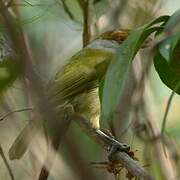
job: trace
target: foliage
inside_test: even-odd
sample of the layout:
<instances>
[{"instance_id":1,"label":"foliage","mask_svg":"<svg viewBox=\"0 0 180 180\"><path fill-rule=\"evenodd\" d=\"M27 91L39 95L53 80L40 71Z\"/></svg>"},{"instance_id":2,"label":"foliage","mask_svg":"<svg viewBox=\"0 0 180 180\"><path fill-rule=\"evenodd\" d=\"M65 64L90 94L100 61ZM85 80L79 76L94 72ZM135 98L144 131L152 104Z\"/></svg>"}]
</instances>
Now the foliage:
<instances>
[{"instance_id":1,"label":"foliage","mask_svg":"<svg viewBox=\"0 0 180 180\"><path fill-rule=\"evenodd\" d=\"M5 57L1 63L0 61L0 94L4 92L9 87L10 87L20 74L20 68L18 64L16 63L12 57L6 57L6 59Z\"/></svg>"},{"instance_id":2,"label":"foliage","mask_svg":"<svg viewBox=\"0 0 180 180\"><path fill-rule=\"evenodd\" d=\"M156 148L156 141L159 137L159 132L153 134L156 130L156 125L149 121L156 116L156 120L162 119L154 112L151 118L147 112L152 107L156 109L155 103L150 105L149 100L145 95L143 100L149 105L146 110L144 102L140 102L139 106L133 104L133 107L124 105L130 115L131 112L134 118L138 119L135 125L134 121L130 122L125 130L119 119L127 120L126 115L122 115L117 121L112 118L120 100L124 99L125 86L129 77L130 68L137 53L149 37L154 37L150 47L153 53L153 62L157 73L165 85L179 95L180 93L180 63L179 59L180 55L180 35L179 31L180 9L171 16L161 16L149 23L132 31L129 37L119 48L117 53L110 65L105 78L100 82L99 95L102 106L102 119L115 124L121 124L116 127L117 132L112 130L113 136L122 138L122 135L125 131L125 136L133 135L133 150L137 148L139 152L135 152L135 156L138 157L140 164L151 164L149 168L151 169L154 176L164 179L162 174L167 171L166 164L166 160L159 161L163 153L160 149ZM52 71L52 66L59 66L60 62L68 58L80 48L80 43L74 47L74 41L78 39L83 29L88 29L82 33L87 34L89 29L93 32L89 33L87 42L102 31L119 26L118 21L120 20L124 27L133 27L126 22L128 18L132 21L135 27L148 22L154 15L152 8L157 0L144 1L146 8L141 1L138 5L142 11L138 11L137 16L133 16L135 11L133 4L130 15L126 8L131 5L131 2L139 2L137 1L120 0L121 11L114 0L89 0L90 4L89 13L84 14L84 10L79 3L87 0L27 0L22 0L15 4L9 4L10 8L15 12L11 18L17 16L21 23L25 35L22 39L27 36L27 45L24 49L16 48L21 52L26 48L32 59L33 64L39 75L47 82L49 78L43 67L47 68L47 72ZM104 179L109 179L110 176L102 175L96 168L94 172L88 165L92 159L100 159L104 160L102 149L97 149L97 145L81 131L73 122L67 135L64 139L64 144L60 149L61 152L57 158L61 155L66 162L70 167L71 173L65 173L65 179L78 179L74 175L74 171L83 179L97 179L96 175ZM37 93L32 90L28 80L26 78L27 82L18 81L13 87L13 91L6 93L7 99L0 99L0 109L3 117L9 117L5 120L1 118L1 144L6 153L12 143L12 140L8 141L11 137L11 128L15 129L19 132L19 122L23 128L27 119L31 119L35 113L14 113L29 108L24 108L19 111L15 110L18 107L25 107L33 105L37 107L38 97L33 95ZM0 63L0 95L10 88L21 75L21 63L28 62L27 58L22 58L20 63L15 57L5 56ZM38 161L45 157L41 150L48 148L39 142L32 146L32 155L26 154L23 158L21 162L25 164L24 169L15 162L16 166L11 169L19 179L27 179L18 175L26 169L30 172L32 168L27 167L27 162L33 167L31 172L25 174L36 174L35 167L38 166ZM63 162L55 164L57 178L62 177L58 173L64 172ZM173 134L179 140L178 126L174 126L166 135ZM98 23L102 20L106 25L101 29ZM137 89L140 97L144 93L144 89ZM141 64L148 62L148 58L142 58ZM179 158L173 148L172 152L168 149L170 153ZM158 155L156 160L152 154L151 149ZM8 29L3 28L1 23L0 28L8 33ZM17 131L13 134L13 138L17 136ZM8 99L14 99L14 104ZM132 92L136 95L136 88ZM12 98L9 98L8 94L12 94ZM84 23L85 21L90 19L90 22ZM145 21L141 21L142 15ZM65 49L68 55L64 55ZM45 111L49 111L45 105ZM166 147L174 148L174 145ZM151 66L151 63L149 63L148 70ZM167 113L165 113L164 120L167 116ZM143 156L143 163L140 161ZM73 177L69 178L72 172ZM158 89L159 96L161 90ZM22 149L22 144L18 147ZM170 166L168 161L168 170ZM139 75L143 76L143 72ZM123 105L126 103L121 101ZM156 170L152 170L155 166ZM1 175L0 178L5 179ZM148 12L146 7L149 7ZM58 62L53 60L58 59ZM58 170L61 166L61 171Z\"/></svg>"},{"instance_id":3,"label":"foliage","mask_svg":"<svg viewBox=\"0 0 180 180\"><path fill-rule=\"evenodd\" d=\"M161 79L169 88L173 90L177 93L180 94L180 87L177 87L180 81L180 31L174 32L173 31L180 23L177 23L180 18L180 10L179 10L173 14L167 23L164 28L164 33L168 35L167 37L166 37L159 43L157 52L156 53L154 59L154 64L157 71Z\"/></svg>"},{"instance_id":4,"label":"foliage","mask_svg":"<svg viewBox=\"0 0 180 180\"><path fill-rule=\"evenodd\" d=\"M104 84L103 94L102 101L102 117L108 121L112 120L113 114L117 107L120 98L121 98L128 72L130 66L136 54L145 40L151 33L156 32L159 36L163 33L162 29L166 28L166 22L168 27L177 19L178 14L177 12L169 18L168 16L163 16L158 18L152 22L137 29L132 32L125 42L123 42L118 51L117 56L113 60L108 68ZM167 86L178 93L180 92L180 88L175 90L176 86L180 80L180 75L179 52L180 48L179 44L180 34L178 33L170 36L170 38L167 34L165 38L157 44L158 49L154 56L154 62L156 69L162 80ZM165 51L166 44L164 42L168 41L170 48ZM162 55L166 56L166 60L163 56Z\"/></svg>"}]
</instances>

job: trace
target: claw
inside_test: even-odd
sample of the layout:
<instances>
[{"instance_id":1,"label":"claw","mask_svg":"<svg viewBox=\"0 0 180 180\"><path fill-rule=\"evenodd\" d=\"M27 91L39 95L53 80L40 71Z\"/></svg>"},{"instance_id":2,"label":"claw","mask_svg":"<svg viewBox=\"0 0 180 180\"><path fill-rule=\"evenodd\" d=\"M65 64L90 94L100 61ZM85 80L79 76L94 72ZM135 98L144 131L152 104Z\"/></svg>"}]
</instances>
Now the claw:
<instances>
[{"instance_id":1,"label":"claw","mask_svg":"<svg viewBox=\"0 0 180 180\"><path fill-rule=\"evenodd\" d=\"M112 137L111 137L104 133L100 130L99 129L97 130L96 131L101 138L106 142L107 142L107 144L111 147L108 149L109 153L109 160L112 159L112 158L114 155L115 154L118 152L124 152L128 153L130 151L130 147L126 144L121 143L116 140Z\"/></svg>"},{"instance_id":2,"label":"claw","mask_svg":"<svg viewBox=\"0 0 180 180\"><path fill-rule=\"evenodd\" d=\"M124 152L128 153L130 151L130 147L126 144L121 143L115 140L113 141L115 142L113 142L111 147L110 148L108 158L111 162L112 160L114 155L119 152Z\"/></svg>"}]
</instances>

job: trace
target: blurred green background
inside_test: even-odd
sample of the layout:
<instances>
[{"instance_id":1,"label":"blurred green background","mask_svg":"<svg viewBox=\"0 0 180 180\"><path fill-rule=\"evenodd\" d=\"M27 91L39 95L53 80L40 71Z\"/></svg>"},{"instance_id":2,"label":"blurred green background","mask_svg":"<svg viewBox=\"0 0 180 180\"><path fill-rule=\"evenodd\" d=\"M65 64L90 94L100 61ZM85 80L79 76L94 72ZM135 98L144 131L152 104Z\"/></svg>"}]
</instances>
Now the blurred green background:
<instances>
[{"instance_id":1,"label":"blurred green background","mask_svg":"<svg viewBox=\"0 0 180 180\"><path fill-rule=\"evenodd\" d=\"M30 41L30 45L35 61L34 63L39 74L46 85L58 69L64 65L70 57L82 48L83 17L81 8L76 0L66 0L64 6L61 0L24 0L16 2L19 8L24 30ZM173 148L168 150L168 157L165 157L160 144L156 145L149 141L145 141L137 131L131 123L135 117L133 108L129 108L128 115L122 115L122 119L126 121L121 127L121 122L114 122L116 127L115 131L118 138L123 140L130 144L135 152L135 155L143 165L155 175L156 179L180 179L178 170L180 166L179 162L180 130L180 115L179 111L180 107L180 97L176 94L171 105L167 120L166 131L170 141L169 146ZM90 11L90 15L92 38L96 37L100 33L117 27L128 28L138 27L161 15L167 14L170 15L180 7L180 0L175 0L101 0L97 1L91 1ZM60 153L53 167L50 179L59 179L63 180L78 179L112 179L114 178L104 167L93 168L90 162L103 161L107 161L107 157L104 151L95 143L73 122L60 149ZM151 119L156 131L160 130L162 120L171 90L164 85L155 71L153 65L149 67L149 72L145 79L145 92L144 97L147 113L139 112L140 122L144 123L142 119ZM45 152L45 142L40 136L30 145L31 152L27 152L21 160L8 161L17 180L22 180L37 179L41 162L42 163ZM29 94L28 83L21 77L9 88L1 95L0 104L0 117L11 111L28 107L32 107L32 100ZM0 144L3 148L5 154L8 159L8 151L11 145L21 130L32 116L32 111L15 113L4 120L0 122ZM148 49L141 52L137 57L137 62L133 63L134 69L142 71L143 67L151 56ZM0 179L5 180L10 180L9 174L2 159L0 157ZM120 179L125 179L126 172L124 169L120 175ZM6 30L0 26L2 37ZM131 103L136 102L137 93ZM106 122L101 122L104 127L108 126ZM120 135L129 126L125 134ZM158 146L159 151L155 148L152 146ZM129 82L131 85L131 78Z\"/></svg>"}]
</instances>

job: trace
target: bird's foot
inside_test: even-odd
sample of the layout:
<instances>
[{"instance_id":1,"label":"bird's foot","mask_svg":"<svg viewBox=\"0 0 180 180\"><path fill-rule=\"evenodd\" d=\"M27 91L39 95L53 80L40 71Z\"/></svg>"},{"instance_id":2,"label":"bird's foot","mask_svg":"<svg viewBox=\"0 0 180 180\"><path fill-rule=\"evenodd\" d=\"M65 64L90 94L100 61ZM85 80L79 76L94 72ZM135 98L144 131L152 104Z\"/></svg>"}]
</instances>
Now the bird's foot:
<instances>
[{"instance_id":1,"label":"bird's foot","mask_svg":"<svg viewBox=\"0 0 180 180\"><path fill-rule=\"evenodd\" d=\"M112 143L109 149L109 151L108 158L111 162L113 158L116 153L120 152L124 152L128 154L130 150L130 146L126 145L128 144L121 143L114 139L112 139Z\"/></svg>"},{"instance_id":2,"label":"bird's foot","mask_svg":"<svg viewBox=\"0 0 180 180\"><path fill-rule=\"evenodd\" d=\"M126 145L128 144L121 143L118 141L112 136L110 136L100 130L95 131L97 132L97 133L103 140L108 147L108 151L109 153L108 157L110 161L114 155L119 152L126 152L128 154L130 150L130 146Z\"/></svg>"}]
</instances>

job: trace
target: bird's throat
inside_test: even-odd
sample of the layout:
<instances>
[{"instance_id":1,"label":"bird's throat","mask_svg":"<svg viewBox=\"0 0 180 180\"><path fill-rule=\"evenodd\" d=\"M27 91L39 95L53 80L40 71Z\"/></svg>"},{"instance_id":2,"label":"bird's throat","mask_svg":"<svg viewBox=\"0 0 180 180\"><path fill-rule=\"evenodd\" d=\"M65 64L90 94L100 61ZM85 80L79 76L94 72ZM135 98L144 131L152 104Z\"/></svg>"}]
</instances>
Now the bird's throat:
<instances>
[{"instance_id":1,"label":"bird's throat","mask_svg":"<svg viewBox=\"0 0 180 180\"><path fill-rule=\"evenodd\" d=\"M93 42L86 46L86 48L97 49L103 50L106 51L113 53L115 53L119 46L119 45L116 41L112 40L105 40L101 39L97 39L93 41Z\"/></svg>"}]
</instances>

